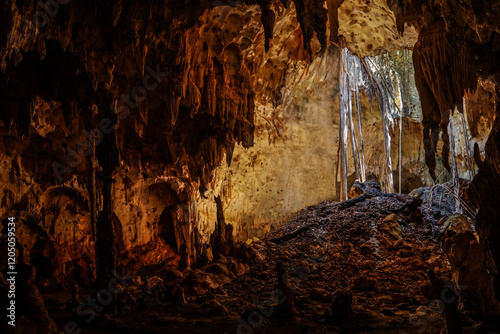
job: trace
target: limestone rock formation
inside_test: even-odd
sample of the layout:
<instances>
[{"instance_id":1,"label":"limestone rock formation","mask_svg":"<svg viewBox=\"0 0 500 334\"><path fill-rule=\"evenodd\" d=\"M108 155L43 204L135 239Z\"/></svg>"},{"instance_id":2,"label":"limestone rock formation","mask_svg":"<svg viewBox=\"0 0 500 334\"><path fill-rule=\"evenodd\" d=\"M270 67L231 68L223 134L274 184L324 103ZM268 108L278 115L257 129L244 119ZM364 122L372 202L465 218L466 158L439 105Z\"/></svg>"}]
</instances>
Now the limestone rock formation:
<instances>
[{"instance_id":1,"label":"limestone rock formation","mask_svg":"<svg viewBox=\"0 0 500 334\"><path fill-rule=\"evenodd\" d=\"M444 169L450 170L455 158L462 178L475 176L470 187L478 239L469 231L447 236L446 244L456 267L456 279L487 289L458 270L463 261L473 270L491 273L496 299L500 300L500 248L496 246L500 233L500 119L499 93L500 11L499 1L453 0L434 1L418 0L278 0L50 1L4 1L0 6L0 217L15 216L19 221L17 236L30 271L25 302L40 306L36 321L51 329L55 325L48 320L33 284L91 288L97 279L99 287L109 281L110 270L122 265L137 273L163 276L140 287L173 296L179 305L248 271L248 265L261 257L245 242L277 228L295 212L308 205L339 198L336 167L339 125L338 46L342 40L353 55L365 57L403 48L412 49L416 83L422 104L422 119L390 117L403 129L385 127L385 135L402 142L400 157L396 147L386 152L392 161L401 160L402 192L433 183ZM356 96L364 131L367 178L379 178L397 171L385 168L382 122L372 89L364 89ZM385 246L405 258L414 248L385 238ZM452 157L448 124L463 128L457 135L457 157ZM472 303L484 313L497 313L491 298L489 304ZM468 247L473 253L469 259L449 243ZM471 261L483 258L487 268L473 267ZM399 231L393 218L386 232ZM348 176L348 184L354 184L356 173ZM354 160L349 160L348 169L354 171ZM423 267L418 258L412 265Z\"/></svg>"},{"instance_id":2,"label":"limestone rock formation","mask_svg":"<svg viewBox=\"0 0 500 334\"><path fill-rule=\"evenodd\" d=\"M459 285L466 304L470 304L470 308L485 315L499 314L500 309L500 305L493 292L492 279L485 265L483 252L473 231L470 224L465 216L458 215L454 215L447 220L444 224L444 228L443 235L441 239L444 251L448 254L452 268L452 273L454 281Z\"/></svg>"}]
</instances>

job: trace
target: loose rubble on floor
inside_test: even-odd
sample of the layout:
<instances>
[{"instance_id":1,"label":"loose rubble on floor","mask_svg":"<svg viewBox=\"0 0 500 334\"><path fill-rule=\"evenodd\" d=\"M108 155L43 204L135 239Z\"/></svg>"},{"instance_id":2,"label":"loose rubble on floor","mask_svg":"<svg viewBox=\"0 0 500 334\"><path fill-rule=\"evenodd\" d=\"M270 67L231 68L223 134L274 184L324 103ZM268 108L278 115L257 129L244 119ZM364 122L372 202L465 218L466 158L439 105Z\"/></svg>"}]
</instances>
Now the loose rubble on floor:
<instances>
[{"instance_id":1,"label":"loose rubble on floor","mask_svg":"<svg viewBox=\"0 0 500 334\"><path fill-rule=\"evenodd\" d=\"M354 186L350 194L352 199L343 203L325 202L305 208L279 229L259 239L254 238L245 243L238 243L232 240L230 226L222 222L212 236L213 259L210 263L193 264L185 271L170 269L161 271L155 268L156 276L137 276L119 296L118 316L99 316L100 320L88 325L82 323L83 333L101 333L98 328L105 329L114 326L131 333L163 333L167 327L169 333L268 333L272 332L281 333L445 333L444 311L447 301L443 296L437 298L430 277L460 296L460 291L451 283L452 269L440 243L444 231L447 212L429 203L438 200L439 195L429 200L429 189L416 191L412 196L401 194L383 194L376 182ZM479 333L484 324L460 314L464 333ZM72 311L62 304L47 304L59 323L68 318ZM468 237L474 239L474 233L466 216L461 216L469 227ZM449 209L451 201L441 204ZM454 233L447 238L449 246Z\"/></svg>"}]
</instances>

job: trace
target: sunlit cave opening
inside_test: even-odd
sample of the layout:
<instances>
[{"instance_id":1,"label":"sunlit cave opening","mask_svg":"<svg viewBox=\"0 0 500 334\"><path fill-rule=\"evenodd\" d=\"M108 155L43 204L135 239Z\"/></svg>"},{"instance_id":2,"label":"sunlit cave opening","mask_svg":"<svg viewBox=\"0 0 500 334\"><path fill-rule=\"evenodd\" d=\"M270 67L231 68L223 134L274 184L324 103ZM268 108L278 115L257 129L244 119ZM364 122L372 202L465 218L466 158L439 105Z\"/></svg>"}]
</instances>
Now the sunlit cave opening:
<instances>
[{"instance_id":1,"label":"sunlit cave opening","mask_svg":"<svg viewBox=\"0 0 500 334\"><path fill-rule=\"evenodd\" d=\"M497 1L453 0L298 0L28 1L0 4L0 281L1 333L236 333L418 333L479 334L500 333L500 133L498 96L500 91L500 6Z\"/></svg>"}]
</instances>

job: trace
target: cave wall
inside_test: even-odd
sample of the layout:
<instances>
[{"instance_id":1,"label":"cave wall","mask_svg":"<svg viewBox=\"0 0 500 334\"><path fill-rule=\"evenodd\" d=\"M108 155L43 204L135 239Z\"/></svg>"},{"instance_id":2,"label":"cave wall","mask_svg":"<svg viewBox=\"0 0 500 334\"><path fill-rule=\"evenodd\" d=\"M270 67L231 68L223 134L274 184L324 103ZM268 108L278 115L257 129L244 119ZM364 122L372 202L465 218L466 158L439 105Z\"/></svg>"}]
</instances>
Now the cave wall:
<instances>
[{"instance_id":1,"label":"cave wall","mask_svg":"<svg viewBox=\"0 0 500 334\"><path fill-rule=\"evenodd\" d=\"M426 159L431 168L434 160L436 144L439 132L446 148L448 139L446 128L452 111L456 106L459 112L463 112L463 96L466 95L466 113L471 125L471 136L477 136L475 129L480 119L484 118L491 129L485 147L484 161L478 149L474 151L475 162L479 170L472 183L471 192L476 198L479 209L477 216L477 226L481 244L486 256L486 261L494 282L497 299L500 295L500 252L498 246L500 214L499 180L498 121L498 99L500 76L500 69L498 62L500 47L500 25L497 18L500 14L500 7L496 1L453 1L434 2L406 0L404 4L404 19L419 30L419 40L415 48L414 56L417 78L417 85L421 97L424 116L424 140L426 152ZM442 156L444 161L448 162L448 150L444 149ZM490 82L489 88L485 89L483 82Z\"/></svg>"},{"instance_id":2,"label":"cave wall","mask_svg":"<svg viewBox=\"0 0 500 334\"><path fill-rule=\"evenodd\" d=\"M20 240L34 257L63 258L52 266L58 280L76 265L82 268L81 276L90 276L94 254L89 177L96 171L98 192L104 185L100 160L88 155L90 129L110 130L122 159L114 176L114 222L119 250L144 254L145 264L161 260L179 261L177 252L183 243L193 258L198 251L194 237L199 234L206 241L215 224L213 194L221 194L229 218L241 239L269 229L283 217L308 204L336 196L335 166L336 111L335 62L326 40L338 41L338 36L328 36L328 12L331 3L342 17L349 17L350 31L344 19L331 29L346 36L351 52L367 52L370 43L363 39L364 29L373 29L369 15L386 15L376 20L377 36L401 41L389 41L394 49L409 42L395 33L419 31L414 56L417 83L423 104L423 127L405 120L405 136L422 138L423 146L412 140L404 150L407 175L425 170L422 151L431 174L440 167L435 162L437 152L448 167L447 123L455 106L461 113L462 97L467 89L468 118L480 146L484 141L484 133L492 128L483 156L479 147L475 161L480 170L472 188L480 205L478 227L491 271L500 281L500 252L493 241L498 237L499 198L498 117L497 103L499 70L497 62L499 45L498 6L486 1L431 1L415 0L376 2L376 6L363 5L367 12L351 9L352 1L327 1L305 0L263 2L249 1L237 7L215 6L209 1L140 2L124 0L110 3L72 2L47 9L33 1L5 1L0 9L0 123L2 163L1 216L16 215L22 223ZM381 141L376 103L370 115L364 107L364 124L373 127L364 141L374 146L367 152L375 177L382 166L379 161ZM296 178L274 177L276 168L288 168ZM250 185L249 179L261 180L263 195L257 195L257 185ZM319 141L326 145L323 151L312 151L308 148ZM164 238L166 231L175 231L175 238ZM309 182L319 174L320 183ZM486 83L477 86L478 75ZM99 208L103 198L96 198ZM353 43L363 46L358 51Z\"/></svg>"},{"instance_id":3,"label":"cave wall","mask_svg":"<svg viewBox=\"0 0 500 334\"><path fill-rule=\"evenodd\" d=\"M333 96L330 85L320 88L320 83L314 84L311 78L296 87L305 94L297 94L287 107L283 107L280 131L281 137L272 138L277 133L270 128L265 120L260 121L256 115L255 145L249 149L236 145L230 168L225 163L214 172L215 176L206 193L207 199L200 199L198 203L199 221L213 221L216 214L216 207L212 199L213 195L220 195L223 201L226 221L234 226L237 238L245 240L249 237L258 237L271 230L278 227L303 207L327 200L339 200L340 174L336 177L335 171L337 158L339 125L339 105L337 95ZM416 188L432 184L432 179L425 165L421 132L423 126L412 119L404 117L403 122L403 157L402 190L407 193ZM367 176L384 181L385 161L380 113L375 100L372 112L370 108L370 102L367 96L363 94L362 100ZM350 185L355 181L354 163L350 154L348 162ZM398 146L393 145L391 155L396 167L399 161ZM396 123L391 133L394 143L399 142L399 129ZM308 94L302 85L317 87ZM395 187L398 188L398 171L394 170ZM312 63L311 69L320 64L321 59ZM445 169L440 165L440 171Z\"/></svg>"},{"instance_id":4,"label":"cave wall","mask_svg":"<svg viewBox=\"0 0 500 334\"><path fill-rule=\"evenodd\" d=\"M222 195L228 221L234 224L237 237L256 236L285 220L292 213L307 205L338 197L334 171L338 141L337 59L334 51L325 49L323 37L311 33L305 37L294 2L286 7L276 2L271 7L247 3L237 7L217 6L209 10L205 3L194 11L173 2L163 6L119 0L111 4L77 3L44 8L31 2L8 2L2 10L3 20L0 83L3 96L0 100L3 166L0 216L15 215L21 220L20 240L33 259L40 259L40 281L52 276L60 283L77 267L82 281L93 279L95 249L90 178L96 172L96 209L102 208L103 172L91 148L100 146L103 133L112 127L121 161L113 177L113 221L119 253L135 259L134 269L161 262L178 264L180 247L184 244L193 260L199 252L195 240L197 235L206 243L215 228L216 212L213 195ZM370 113L368 97L363 96L363 108L367 161L373 175L378 178L382 172L380 121L377 103ZM404 173L421 173L418 147L408 147ZM36 17L51 17L33 30ZM410 122L407 135L413 137L418 126Z\"/></svg>"},{"instance_id":5,"label":"cave wall","mask_svg":"<svg viewBox=\"0 0 500 334\"><path fill-rule=\"evenodd\" d=\"M214 177L205 194L206 198L199 197L197 201L200 225L207 225L216 218L216 207L213 196L221 196L227 223L232 223L237 238L244 241L249 237L257 237L279 226L303 207L327 200L339 200L340 174L336 174L339 134L338 55L337 49L333 45L324 53L317 53L322 49L319 41L312 39L311 44L314 56L312 62L289 56L293 54L302 54L302 39L293 6L276 17L275 36L270 42L270 48L258 73L256 102L254 146L247 148L236 144L230 166L223 162L214 172ZM433 184L425 164L422 137L422 128L417 120L420 116L418 111L414 116L403 118L403 153L402 190L407 193L418 187ZM384 183L385 160L381 118L378 104L374 96L370 97L361 89L362 118L367 175ZM398 120L394 121L391 133L393 143L391 155L394 166L398 166L399 160L398 152L399 132ZM356 179L349 141L349 184ZM279 95L268 87L279 88ZM395 181L399 172L395 169L393 173ZM359 139L359 130L355 130ZM396 189L400 186L396 180ZM356 110L354 118L357 123Z\"/></svg>"},{"instance_id":6,"label":"cave wall","mask_svg":"<svg viewBox=\"0 0 500 334\"><path fill-rule=\"evenodd\" d=\"M210 3L141 3L133 1L117 1L110 4L78 2L47 8L33 2L9 2L2 6L2 35L0 86L2 90L0 122L2 161L1 216L17 216L20 222L19 237L28 255L37 243L36 255L50 259L54 281L61 283L76 264L81 268L80 277L87 279L93 273L94 243L91 216L91 170L97 173L97 210L103 206L102 190L106 176L101 168L103 159L110 154L101 139L110 133L122 160L113 177L113 221L119 252L131 252L149 243L155 243L149 250L151 261L160 262L161 256L153 256L155 246L163 248L164 258L174 257L183 243L190 255L196 257L194 236L201 233L208 238L210 226L198 228L192 199L211 178L211 172L226 155L230 159L235 143L252 146L254 101L253 76L258 69L264 40L259 6L217 7L209 11ZM170 223L175 233L176 242L159 237ZM50 15L48 22L35 22L30 19Z\"/></svg>"},{"instance_id":7,"label":"cave wall","mask_svg":"<svg viewBox=\"0 0 500 334\"><path fill-rule=\"evenodd\" d=\"M500 165L498 116L499 108L497 101L499 93L500 69L498 61L500 48L500 8L498 1L454 0L435 1L421 0L388 0L387 5L394 14L398 33L403 33L406 26L414 27L418 33L418 40L413 53L416 83L422 103L423 115L423 139L426 162L433 179L436 179L436 161L439 156L446 169L450 171L450 148L449 135L447 131L450 115L455 109L463 113L463 96L468 101L477 101L476 105L469 106L467 117L472 120L473 133L475 126L475 120L481 119L481 111L494 110L495 116L485 116L487 128L492 128L485 145L485 152L483 156L479 149L480 139L474 150L474 159L479 171L474 178L471 189L471 195L476 198L479 209L477 216L477 227L489 269L493 277L497 298L500 296L500 248L497 241L500 236L500 197L498 191L500 187L499 169ZM332 33L338 33L339 21L335 16L344 1L330 0L327 4L332 24L331 29ZM318 20L300 20L303 29L326 31L328 25L318 26ZM484 87L478 87L478 79L491 82L490 89L485 91ZM340 41L339 36L331 36L330 40L336 44ZM489 100L487 108L477 105ZM304 1L308 5L314 4L314 0ZM315 10L322 10L317 6Z\"/></svg>"}]
</instances>

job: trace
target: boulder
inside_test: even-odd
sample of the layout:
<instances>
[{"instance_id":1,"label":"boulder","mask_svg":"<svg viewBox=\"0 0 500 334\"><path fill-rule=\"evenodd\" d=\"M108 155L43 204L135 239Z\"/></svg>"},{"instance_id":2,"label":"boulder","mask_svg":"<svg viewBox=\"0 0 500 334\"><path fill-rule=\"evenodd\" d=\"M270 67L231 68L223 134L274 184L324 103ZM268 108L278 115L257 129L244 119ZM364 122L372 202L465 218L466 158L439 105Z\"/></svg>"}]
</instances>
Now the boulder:
<instances>
[{"instance_id":1,"label":"boulder","mask_svg":"<svg viewBox=\"0 0 500 334\"><path fill-rule=\"evenodd\" d=\"M352 199L356 198L362 195L367 195L365 196L369 198L378 196L382 194L380 184L375 180L370 180L362 183L357 180L356 180L350 190L348 194L349 198Z\"/></svg>"},{"instance_id":2,"label":"boulder","mask_svg":"<svg viewBox=\"0 0 500 334\"><path fill-rule=\"evenodd\" d=\"M492 283L492 279L485 265L484 255L475 233L472 229L467 217L462 215L452 215L443 225L443 234L441 239L442 247L449 258L452 270L452 278L459 287L466 304L474 310L484 315L496 315L500 313L500 305L495 296Z\"/></svg>"},{"instance_id":3,"label":"boulder","mask_svg":"<svg viewBox=\"0 0 500 334\"><path fill-rule=\"evenodd\" d=\"M401 226L398 222L397 220L397 216L395 214L391 214L387 216L379 223L379 230L385 234L391 236L392 238L397 240L402 239L402 230Z\"/></svg>"}]
</instances>

